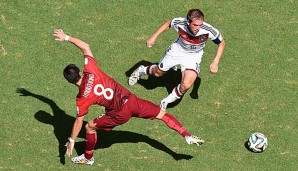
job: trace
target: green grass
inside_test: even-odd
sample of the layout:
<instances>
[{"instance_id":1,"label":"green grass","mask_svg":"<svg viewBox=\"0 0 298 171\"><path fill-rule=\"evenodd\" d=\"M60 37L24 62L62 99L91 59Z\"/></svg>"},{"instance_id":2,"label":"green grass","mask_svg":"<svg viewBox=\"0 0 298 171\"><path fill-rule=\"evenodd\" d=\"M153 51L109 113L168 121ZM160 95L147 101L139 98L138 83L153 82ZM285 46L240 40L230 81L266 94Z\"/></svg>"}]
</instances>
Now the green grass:
<instances>
[{"instance_id":1,"label":"green grass","mask_svg":"<svg viewBox=\"0 0 298 171\"><path fill-rule=\"evenodd\" d=\"M36 1L0 0L0 59L2 77L0 109L1 115L0 170L132 170L297 170L298 148L297 138L298 88L297 63L298 25L297 1L265 1L217 1L213 0L200 2L171 0L161 1L128 0L92 1ZM77 48L67 43L56 42L51 34L54 28L62 28L69 34L88 42L91 46L94 55L102 69L137 95L157 103L167 94L165 86L148 89L140 85L128 87L125 73L139 61L158 62L167 48L177 35L173 29L161 35L152 49L145 48L145 42L156 29L168 19L175 17L185 16L188 8L199 7L205 12L205 20L220 30L223 34L227 43L225 52L221 61L219 73L213 76L209 73L208 69L217 47L209 41L201 65L199 99L192 99L188 92L177 106L168 110L180 120L190 132L203 137L206 142L202 147L187 146L182 138L173 131L169 130L162 122L134 119L108 133L99 133L99 141L94 153L96 162L92 167L71 164L68 157L62 165L59 156L59 143L70 134L69 128L76 114L75 99L77 88L68 84L62 76L62 71L67 64L74 63L82 67L83 63L82 56ZM268 135L269 147L264 153L258 154L247 151L244 144L250 133L258 131ZM91 119L102 113L103 109L99 107L92 107L85 120ZM21 96L15 91L19 88L23 88L35 94L34 96ZM193 156L190 160L174 160L175 153ZM83 147L83 135L78 140L77 146ZM79 152L77 147L74 156Z\"/></svg>"}]
</instances>

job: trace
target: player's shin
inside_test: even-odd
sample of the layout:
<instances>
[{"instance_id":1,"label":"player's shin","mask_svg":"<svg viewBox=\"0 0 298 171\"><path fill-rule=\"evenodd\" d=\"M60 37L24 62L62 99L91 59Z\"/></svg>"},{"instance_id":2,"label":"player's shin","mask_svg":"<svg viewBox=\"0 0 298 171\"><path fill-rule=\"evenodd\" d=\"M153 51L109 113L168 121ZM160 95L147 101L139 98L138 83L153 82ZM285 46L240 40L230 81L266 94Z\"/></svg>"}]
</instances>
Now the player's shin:
<instances>
[{"instance_id":1,"label":"player's shin","mask_svg":"<svg viewBox=\"0 0 298 171\"><path fill-rule=\"evenodd\" d=\"M183 96L183 94L180 90L180 83L179 85L175 87L171 93L165 98L161 101L160 106L162 110L166 111L167 106L168 104L173 102L179 99Z\"/></svg>"},{"instance_id":2,"label":"player's shin","mask_svg":"<svg viewBox=\"0 0 298 171\"><path fill-rule=\"evenodd\" d=\"M184 137L186 136L190 136L191 135L176 118L172 115L168 113L166 113L162 118L161 120L165 123L167 124L167 126L176 131L181 135Z\"/></svg>"},{"instance_id":3,"label":"player's shin","mask_svg":"<svg viewBox=\"0 0 298 171\"><path fill-rule=\"evenodd\" d=\"M174 88L170 94L166 97L167 103L171 103L179 99L183 96L183 94L180 89L180 84Z\"/></svg>"},{"instance_id":4,"label":"player's shin","mask_svg":"<svg viewBox=\"0 0 298 171\"><path fill-rule=\"evenodd\" d=\"M86 132L85 150L85 155L86 159L91 159L93 156L93 151L97 141L97 135L96 131L95 133L88 133Z\"/></svg>"}]
</instances>

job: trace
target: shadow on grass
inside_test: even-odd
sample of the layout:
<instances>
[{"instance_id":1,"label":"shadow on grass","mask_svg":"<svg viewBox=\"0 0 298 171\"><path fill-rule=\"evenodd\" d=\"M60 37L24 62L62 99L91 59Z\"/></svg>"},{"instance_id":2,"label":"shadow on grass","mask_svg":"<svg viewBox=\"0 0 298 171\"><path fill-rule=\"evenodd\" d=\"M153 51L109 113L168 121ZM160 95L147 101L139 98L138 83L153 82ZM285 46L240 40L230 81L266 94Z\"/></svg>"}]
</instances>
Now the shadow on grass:
<instances>
[{"instance_id":1,"label":"shadow on grass","mask_svg":"<svg viewBox=\"0 0 298 171\"><path fill-rule=\"evenodd\" d=\"M64 110L63 110L52 100L48 98L41 95L35 94L23 88L20 88L15 91L21 95L19 96L28 96L33 97L49 105L52 109L53 115L45 111L40 110L34 115L35 119L43 123L52 125L54 128L54 133L57 139L59 144L58 146L59 156L61 164L65 164L65 157L66 147L64 146L68 141L67 139L71 133L73 124L75 120L75 117L70 116L66 114ZM107 132L108 131L98 130L98 141L95 147L95 149L107 148L116 143L133 143L144 142L150 145L156 149L160 150L172 156L176 160L183 160L181 159L189 160L193 158L193 156L184 154L179 154L173 151L163 144L156 140L152 139L147 136L140 134L128 131L116 131L112 130ZM75 149L78 155L84 153L85 141L75 143ZM85 132L83 128L77 137L81 138L85 138ZM83 126L88 123L84 121Z\"/></svg>"},{"instance_id":2,"label":"shadow on grass","mask_svg":"<svg viewBox=\"0 0 298 171\"><path fill-rule=\"evenodd\" d=\"M249 147L249 141L246 141L244 144L244 146L248 151L253 152Z\"/></svg>"},{"instance_id":3,"label":"shadow on grass","mask_svg":"<svg viewBox=\"0 0 298 171\"><path fill-rule=\"evenodd\" d=\"M15 91L21 95L19 96L28 96L33 97L47 104L51 107L53 113L51 114L45 111L41 110L40 110L34 115L35 119L43 123L52 125L54 128L54 133L57 139L59 144L58 147L60 162L65 165L65 154L66 150L65 145L68 140L67 138L69 137L72 130L72 126L75 120L75 118L66 114L64 110L63 110L52 100L48 98L41 95L35 94L25 89L21 88L20 88ZM85 135L84 131L81 131L78 136L79 137L84 139Z\"/></svg>"},{"instance_id":4,"label":"shadow on grass","mask_svg":"<svg viewBox=\"0 0 298 171\"><path fill-rule=\"evenodd\" d=\"M172 156L176 161L181 160L189 160L193 158L193 156L184 154L179 154L175 152L160 142L145 135L128 131L123 131L115 130L109 131L99 130L98 133L98 140L95 149L102 149L107 148L113 145L113 144L124 143L138 143L143 142L148 144L154 148L158 150L162 151ZM76 149L78 154L80 154L84 153L85 146L85 142L81 141L76 143ZM124 147L123 150L125 150Z\"/></svg>"},{"instance_id":5,"label":"shadow on grass","mask_svg":"<svg viewBox=\"0 0 298 171\"><path fill-rule=\"evenodd\" d=\"M179 84L181 83L182 76L181 74L181 70L179 69L176 71L172 69L170 69L167 73L160 77L155 77L151 75L149 75L147 79L142 79L141 77L138 81L138 84L142 86L148 90L150 90L154 89L158 87L164 87L167 89L167 93L170 94L174 88L175 87ZM201 84L201 79L202 78L198 77L197 78L190 93L190 97L193 99L198 99L198 91ZM133 72L135 70L141 65L147 66L150 65L155 64L157 63L153 63L143 60L139 62L138 62L127 71L126 70L125 74L128 78ZM182 99L182 98L172 103L171 103L166 107L171 108L179 104Z\"/></svg>"}]
</instances>

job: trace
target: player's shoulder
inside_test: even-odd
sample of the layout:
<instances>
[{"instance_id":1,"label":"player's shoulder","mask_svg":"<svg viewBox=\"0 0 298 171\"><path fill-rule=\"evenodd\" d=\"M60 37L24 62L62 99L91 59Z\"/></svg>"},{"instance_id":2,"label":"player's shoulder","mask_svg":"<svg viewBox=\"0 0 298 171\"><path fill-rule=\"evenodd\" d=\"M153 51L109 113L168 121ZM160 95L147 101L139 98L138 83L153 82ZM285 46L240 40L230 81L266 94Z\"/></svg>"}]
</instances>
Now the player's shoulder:
<instances>
[{"instance_id":1,"label":"player's shoulder","mask_svg":"<svg viewBox=\"0 0 298 171\"><path fill-rule=\"evenodd\" d=\"M178 18L174 18L172 19L172 23L175 25L183 25L183 26L187 25L187 18L179 17Z\"/></svg>"},{"instance_id":2,"label":"player's shoulder","mask_svg":"<svg viewBox=\"0 0 298 171\"><path fill-rule=\"evenodd\" d=\"M203 28L214 28L212 25L204 21L202 27Z\"/></svg>"},{"instance_id":3,"label":"player's shoulder","mask_svg":"<svg viewBox=\"0 0 298 171\"><path fill-rule=\"evenodd\" d=\"M96 61L94 57L89 55L84 55L85 61L87 60L88 61L89 60Z\"/></svg>"},{"instance_id":4,"label":"player's shoulder","mask_svg":"<svg viewBox=\"0 0 298 171\"><path fill-rule=\"evenodd\" d=\"M210 32L215 35L216 33L217 31L218 33L217 29L210 24L206 22L203 22L203 26L202 24L201 28L208 32Z\"/></svg>"},{"instance_id":5,"label":"player's shoulder","mask_svg":"<svg viewBox=\"0 0 298 171\"><path fill-rule=\"evenodd\" d=\"M88 98L84 97L84 92L85 88L84 90L79 92L76 97L76 103L78 107L81 107L85 104L87 103L85 103L87 99Z\"/></svg>"}]
</instances>

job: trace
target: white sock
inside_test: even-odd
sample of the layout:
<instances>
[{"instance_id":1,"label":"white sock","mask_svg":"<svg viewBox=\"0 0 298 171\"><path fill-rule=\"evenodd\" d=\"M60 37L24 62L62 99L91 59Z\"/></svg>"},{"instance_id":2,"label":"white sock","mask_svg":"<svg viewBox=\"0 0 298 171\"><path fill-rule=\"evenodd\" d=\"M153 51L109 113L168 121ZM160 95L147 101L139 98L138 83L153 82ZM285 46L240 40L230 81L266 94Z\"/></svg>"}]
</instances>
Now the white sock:
<instances>
[{"instance_id":1,"label":"white sock","mask_svg":"<svg viewBox=\"0 0 298 171\"><path fill-rule=\"evenodd\" d=\"M148 74L146 72L147 67L143 66L142 66L140 67L139 68L139 74L140 76Z\"/></svg>"},{"instance_id":2,"label":"white sock","mask_svg":"<svg viewBox=\"0 0 298 171\"><path fill-rule=\"evenodd\" d=\"M171 103L181 98L182 97L178 97L173 89L172 93L169 94L165 99L167 103Z\"/></svg>"}]
</instances>

